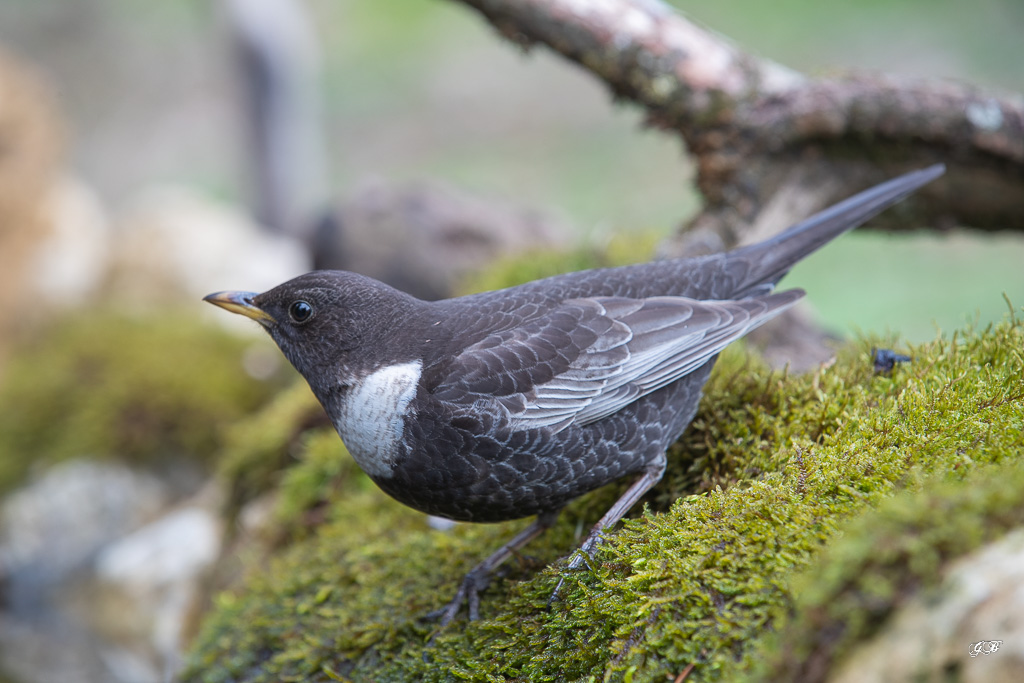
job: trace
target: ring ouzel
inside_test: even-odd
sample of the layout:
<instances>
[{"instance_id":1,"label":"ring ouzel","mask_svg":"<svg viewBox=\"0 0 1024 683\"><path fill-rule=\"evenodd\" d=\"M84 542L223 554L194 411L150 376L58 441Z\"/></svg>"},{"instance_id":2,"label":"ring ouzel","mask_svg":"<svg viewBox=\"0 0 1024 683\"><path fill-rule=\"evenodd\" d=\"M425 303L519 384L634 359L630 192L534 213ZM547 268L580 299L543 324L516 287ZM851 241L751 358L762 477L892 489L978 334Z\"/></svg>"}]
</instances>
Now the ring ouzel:
<instances>
[{"instance_id":1,"label":"ring ouzel","mask_svg":"<svg viewBox=\"0 0 1024 683\"><path fill-rule=\"evenodd\" d=\"M455 598L439 612L446 625L468 600L470 619L478 615L478 594L497 565L552 524L561 508L573 498L624 476L637 479L591 530L581 549L592 554L604 529L618 521L664 474L667 448L691 421L714 361L724 347L796 303L805 293L799 289L773 293L774 286L800 259L944 173L940 164L899 177L854 196L761 243L710 256L569 273L502 290L432 302L421 301L375 280L344 271L313 271L263 293L219 292L204 300L258 321L309 383L356 462L388 495L422 512L462 521L493 522L537 515L534 522L467 574ZM583 562L578 553L569 568Z\"/></svg>"}]
</instances>

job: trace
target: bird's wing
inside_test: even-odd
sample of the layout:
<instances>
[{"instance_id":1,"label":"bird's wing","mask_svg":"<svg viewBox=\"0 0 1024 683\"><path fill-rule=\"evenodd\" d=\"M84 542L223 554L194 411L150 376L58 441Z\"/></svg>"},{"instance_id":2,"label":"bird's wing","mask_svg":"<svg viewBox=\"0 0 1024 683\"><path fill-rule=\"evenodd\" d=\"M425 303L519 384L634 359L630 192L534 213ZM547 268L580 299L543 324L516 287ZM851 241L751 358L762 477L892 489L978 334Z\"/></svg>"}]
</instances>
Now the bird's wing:
<instances>
[{"instance_id":1,"label":"bird's wing","mask_svg":"<svg viewBox=\"0 0 1024 683\"><path fill-rule=\"evenodd\" d=\"M796 302L804 294L800 289L737 301L700 301L683 297L654 297L642 299L599 297L569 300L550 311L514 327L492 334L465 349L449 363L443 377L431 391L439 399L461 405L497 401L506 411L513 430L547 427L558 431L572 424L585 425L612 414L640 397L665 386L695 370L719 353L724 347Z\"/></svg>"}]
</instances>

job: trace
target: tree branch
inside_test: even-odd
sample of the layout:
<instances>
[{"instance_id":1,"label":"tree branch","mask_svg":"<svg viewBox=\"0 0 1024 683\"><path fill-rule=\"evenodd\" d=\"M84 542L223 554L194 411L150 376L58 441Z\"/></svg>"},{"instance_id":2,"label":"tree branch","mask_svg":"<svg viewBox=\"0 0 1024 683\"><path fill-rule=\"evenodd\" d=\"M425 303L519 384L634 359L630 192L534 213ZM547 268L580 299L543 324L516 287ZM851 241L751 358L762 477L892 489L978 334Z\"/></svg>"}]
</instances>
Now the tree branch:
<instances>
[{"instance_id":1,"label":"tree branch","mask_svg":"<svg viewBox=\"0 0 1024 683\"><path fill-rule=\"evenodd\" d=\"M608 84L615 95L632 100L647 109L650 124L680 133L697 162L697 182L706 200L704 211L691 222L677 247L683 251L705 251L733 245L758 224L765 208L771 206L777 229L857 189L910 168L945 160L951 171L898 216L902 224L967 225L980 229L1024 228L1024 97L995 95L968 85L942 81L915 81L880 75L851 75L815 79L745 52L723 38L699 27L657 0L459 0L479 11L505 36L524 46L541 44L578 63ZM780 193L791 199L782 206L771 199ZM792 216L785 205L802 212Z\"/></svg>"},{"instance_id":2,"label":"tree branch","mask_svg":"<svg viewBox=\"0 0 1024 683\"><path fill-rule=\"evenodd\" d=\"M504 36L524 46L541 43L584 67L606 82L618 96L629 97L678 127L714 123L722 112L719 103L736 103L763 95L787 92L805 82L803 75L775 63L748 55L720 37L711 34L684 19L672 9L657 0L460 0L483 14Z\"/></svg>"}]
</instances>

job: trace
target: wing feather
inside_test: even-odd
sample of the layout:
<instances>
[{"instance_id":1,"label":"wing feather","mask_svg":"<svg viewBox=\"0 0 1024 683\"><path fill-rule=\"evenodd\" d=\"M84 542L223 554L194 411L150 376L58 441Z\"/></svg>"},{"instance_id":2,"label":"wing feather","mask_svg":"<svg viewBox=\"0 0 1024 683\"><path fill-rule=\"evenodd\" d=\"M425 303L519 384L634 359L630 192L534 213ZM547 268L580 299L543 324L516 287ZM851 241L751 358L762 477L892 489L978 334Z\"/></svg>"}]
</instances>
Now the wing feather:
<instances>
[{"instance_id":1,"label":"wing feather","mask_svg":"<svg viewBox=\"0 0 1024 683\"><path fill-rule=\"evenodd\" d=\"M474 405L481 400L494 402L504 410L511 430L521 430L545 427L558 432L571 424L584 425L605 418L641 397L677 380L705 364L729 344L795 303L804 293L798 289L734 301L700 301L683 297L662 296L639 299L600 297L569 300L548 313L492 335L471 346L454 358L439 385L431 390L439 398L459 405Z\"/></svg>"}]
</instances>

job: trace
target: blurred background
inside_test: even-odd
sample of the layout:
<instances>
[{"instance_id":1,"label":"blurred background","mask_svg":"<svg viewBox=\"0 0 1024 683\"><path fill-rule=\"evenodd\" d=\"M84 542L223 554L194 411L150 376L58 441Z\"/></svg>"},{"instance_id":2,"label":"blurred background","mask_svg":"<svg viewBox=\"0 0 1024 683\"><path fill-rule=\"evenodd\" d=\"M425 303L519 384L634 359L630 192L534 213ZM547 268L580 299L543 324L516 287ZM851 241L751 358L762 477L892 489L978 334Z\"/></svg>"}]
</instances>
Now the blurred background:
<instances>
[{"instance_id":1,"label":"blurred background","mask_svg":"<svg viewBox=\"0 0 1024 683\"><path fill-rule=\"evenodd\" d=\"M305 140L290 141L295 159L290 174L301 211L311 214L329 203L350 201L376 182L390 186L431 181L542 213L574 239L598 240L632 231L670 232L696 210L687 159L676 137L641 128L642 115L635 107L614 104L591 76L540 49L526 55L501 39L477 15L457 3L440 0L308 0L304 26L264 11L283 44L299 43L300 63L317 92L301 94L304 119L315 123ZM246 94L238 82L237 6L257 3L186 0L172 4L127 0L3 0L0 4L0 43L34 67L54 95L65 137L63 169L83 181L115 219L169 185L236 208L252 197L251 144L241 110ZM753 0L712 3L675 1L677 8L754 52L812 74L849 69L874 69L908 75L959 79L1002 90L1024 91L1020 39L1024 7L1013 0L894 0L856 5L790 0L766 6ZM1018 244L1000 238L939 244L860 235L809 263L791 282L809 288L824 321L842 331L890 329L920 341L979 312L984 320L1003 313L999 291L1021 291ZM856 277L869 253L880 277L867 284ZM273 282L222 282L220 286L257 288ZM921 263L920 269L889 268L909 261ZM908 275L906 288L890 277ZM887 294L873 297L872 284Z\"/></svg>"},{"instance_id":2,"label":"blurred background","mask_svg":"<svg viewBox=\"0 0 1024 683\"><path fill-rule=\"evenodd\" d=\"M293 379L267 341L197 300L214 289L263 289L314 266L359 267L430 297L473 288L474 272L544 248L550 262L567 270L607 259L641 260L698 209L690 163L678 138L643 127L639 109L618 103L588 74L539 48L524 54L463 5L445 0L179 0L0 0L0 496L0 568L6 609L0 612L0 668L14 681L73 680L161 681L176 665L184 627L193 617L197 578L220 552L222 494L207 479L225 445L224 426L253 412ZM1018 0L893 0L853 3L672 0L672 5L746 49L811 74L857 69L961 80L1001 91L1024 92L1024 5ZM985 324L1024 302L1024 239L1007 233L979 235L959 229L897 236L861 232L844 238L800 266L785 283L804 287L821 322L838 333L892 333L914 343L974 322ZM288 90L287 105L263 112L285 132L270 140L255 136L253 107L275 82Z\"/></svg>"}]
</instances>

